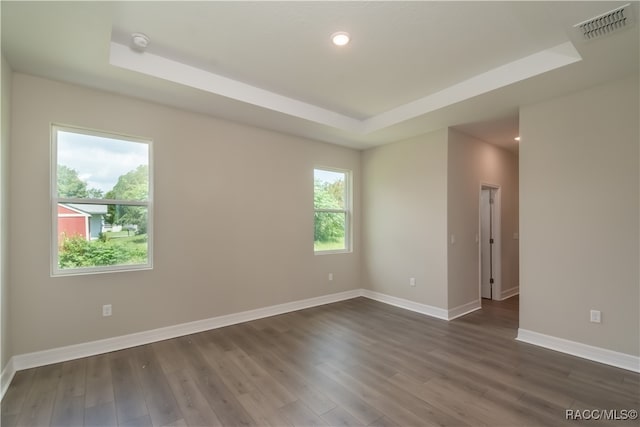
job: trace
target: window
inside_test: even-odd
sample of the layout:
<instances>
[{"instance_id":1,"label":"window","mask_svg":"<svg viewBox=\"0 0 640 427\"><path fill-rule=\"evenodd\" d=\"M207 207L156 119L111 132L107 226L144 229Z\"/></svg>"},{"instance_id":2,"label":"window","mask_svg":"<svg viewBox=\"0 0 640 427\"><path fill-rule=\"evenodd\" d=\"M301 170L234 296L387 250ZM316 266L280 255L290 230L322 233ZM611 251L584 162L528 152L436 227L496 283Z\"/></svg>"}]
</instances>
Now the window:
<instances>
[{"instance_id":1,"label":"window","mask_svg":"<svg viewBox=\"0 0 640 427\"><path fill-rule=\"evenodd\" d=\"M52 130L52 275L81 274L152 268L152 195L151 142L140 139L68 127L53 125Z\"/></svg>"},{"instance_id":2,"label":"window","mask_svg":"<svg viewBox=\"0 0 640 427\"><path fill-rule=\"evenodd\" d=\"M314 169L314 252L319 253L327 253L346 252L350 250L350 172L331 169Z\"/></svg>"}]
</instances>

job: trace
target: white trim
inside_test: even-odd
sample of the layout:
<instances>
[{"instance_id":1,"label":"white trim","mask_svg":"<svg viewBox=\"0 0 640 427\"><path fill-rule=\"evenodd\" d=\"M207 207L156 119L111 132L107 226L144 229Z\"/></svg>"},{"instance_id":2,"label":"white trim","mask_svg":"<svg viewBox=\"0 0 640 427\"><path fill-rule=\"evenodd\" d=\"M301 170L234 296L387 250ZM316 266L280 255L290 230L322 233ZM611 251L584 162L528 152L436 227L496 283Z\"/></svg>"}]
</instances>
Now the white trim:
<instances>
[{"instance_id":1,"label":"white trim","mask_svg":"<svg viewBox=\"0 0 640 427\"><path fill-rule=\"evenodd\" d=\"M479 299L448 310L384 294L366 289L355 289L347 291L240 312L126 335L14 356L8 361L0 376L0 399L4 396L16 372L22 370L110 352L245 322L363 296L367 298L443 320L452 320L481 308ZM530 331L519 328L516 340L636 372L640 372L640 358L638 357Z\"/></svg>"},{"instance_id":2,"label":"white trim","mask_svg":"<svg viewBox=\"0 0 640 427\"><path fill-rule=\"evenodd\" d=\"M336 128L352 132L361 133L363 125L361 121L356 119L330 110L254 86L148 52L142 54L134 51L128 46L111 41L110 46L109 63L114 66L148 75L253 105Z\"/></svg>"},{"instance_id":3,"label":"white trim","mask_svg":"<svg viewBox=\"0 0 640 427\"><path fill-rule=\"evenodd\" d=\"M381 302L430 316L444 320L449 320L448 311L441 308L420 303L401 298L388 295L366 289L362 289L362 296Z\"/></svg>"},{"instance_id":4,"label":"white trim","mask_svg":"<svg viewBox=\"0 0 640 427\"><path fill-rule=\"evenodd\" d=\"M519 286L516 286L502 291L501 295L499 299L500 301L508 299L514 296L519 295Z\"/></svg>"},{"instance_id":5,"label":"white trim","mask_svg":"<svg viewBox=\"0 0 640 427\"><path fill-rule=\"evenodd\" d=\"M90 217L91 215L87 213L81 212L76 209L71 207L64 203L59 203L58 205L70 210L76 211L76 213L70 214L72 213L62 214L58 213L58 217Z\"/></svg>"},{"instance_id":6,"label":"white trim","mask_svg":"<svg viewBox=\"0 0 640 427\"><path fill-rule=\"evenodd\" d=\"M11 358L2 373L2 397L8 387L16 371L92 356L200 332L286 313L363 296L367 298L444 320L451 320L453 314L457 317L478 309L471 306L480 303L475 301L448 311L444 309L364 289L356 289L347 291L240 312L131 334L24 354L16 355Z\"/></svg>"},{"instance_id":7,"label":"white trim","mask_svg":"<svg viewBox=\"0 0 640 427\"><path fill-rule=\"evenodd\" d=\"M314 176L314 198L315 196L315 170L339 173L344 174L344 209L326 209L314 208L314 217L316 212L343 213L345 216L345 249L323 250L314 250L314 255L323 255L349 253L353 253L352 241L353 243L352 220L353 202L352 200L353 174L351 170L332 167L320 166L314 166L313 170Z\"/></svg>"},{"instance_id":8,"label":"white trim","mask_svg":"<svg viewBox=\"0 0 640 427\"><path fill-rule=\"evenodd\" d=\"M152 330L62 347L13 356L11 368L16 371L75 359L119 350L218 328L308 308L349 299L361 296L361 289L347 291L296 301L201 320L169 326Z\"/></svg>"},{"instance_id":9,"label":"white trim","mask_svg":"<svg viewBox=\"0 0 640 427\"><path fill-rule=\"evenodd\" d=\"M448 310L448 315L447 320L452 320L470 313L475 311L481 309L481 300L476 300L453 308Z\"/></svg>"},{"instance_id":10,"label":"white trim","mask_svg":"<svg viewBox=\"0 0 640 427\"><path fill-rule=\"evenodd\" d=\"M15 375L16 371L14 364L14 360L13 357L9 359L0 376L0 399L3 398L12 380Z\"/></svg>"},{"instance_id":11,"label":"white trim","mask_svg":"<svg viewBox=\"0 0 640 427\"><path fill-rule=\"evenodd\" d=\"M640 357L614 351L581 343L520 328L519 328L516 340L579 357L624 369L640 373Z\"/></svg>"},{"instance_id":12,"label":"white trim","mask_svg":"<svg viewBox=\"0 0 640 427\"><path fill-rule=\"evenodd\" d=\"M500 88L582 60L581 56L570 41L555 46L502 65L454 84L437 92L361 120L229 78L161 56L148 52L143 54L112 40L110 44L109 63L114 66L176 83L242 102L360 135L369 134Z\"/></svg>"},{"instance_id":13,"label":"white trim","mask_svg":"<svg viewBox=\"0 0 640 427\"><path fill-rule=\"evenodd\" d=\"M52 210L52 215L50 243L50 277L59 277L75 275L98 274L126 271L153 270L153 192L154 188L153 145L152 139L56 123L50 123L50 198ZM92 137L106 138L140 144L145 144L147 148L148 186L148 196L146 200L130 200L59 197L57 190L58 153L58 138L60 132L70 133ZM82 213L79 209L69 206L70 204L117 205L138 206L147 208L147 262L143 264L127 264L72 268L59 268L58 264L59 252L59 232L58 225L60 217L58 210L60 206ZM85 235L87 240L91 240L89 221L93 214L85 214Z\"/></svg>"},{"instance_id":14,"label":"white trim","mask_svg":"<svg viewBox=\"0 0 640 427\"><path fill-rule=\"evenodd\" d=\"M497 300L501 300L502 290L502 218L501 214L502 208L501 196L502 192L501 185L485 182L480 182L478 220L478 263L478 278L479 298L482 298L482 211L482 190L487 189L496 190L494 197L494 208L492 218L492 227L494 231L494 270L493 279L494 277L494 283L492 288L492 299ZM493 297L495 294L497 298Z\"/></svg>"},{"instance_id":15,"label":"white trim","mask_svg":"<svg viewBox=\"0 0 640 427\"><path fill-rule=\"evenodd\" d=\"M440 319L449 321L468 314L481 308L481 303L479 299L448 310L436 307L389 295L366 289L361 289L361 296L374 300L398 307Z\"/></svg>"},{"instance_id":16,"label":"white trim","mask_svg":"<svg viewBox=\"0 0 640 427\"><path fill-rule=\"evenodd\" d=\"M445 108L454 104L544 73L583 60L571 41L567 41L551 48L537 52L509 63L501 65L490 70L454 84L439 91L366 119L363 123L365 130L365 134L374 132L437 110Z\"/></svg>"}]
</instances>

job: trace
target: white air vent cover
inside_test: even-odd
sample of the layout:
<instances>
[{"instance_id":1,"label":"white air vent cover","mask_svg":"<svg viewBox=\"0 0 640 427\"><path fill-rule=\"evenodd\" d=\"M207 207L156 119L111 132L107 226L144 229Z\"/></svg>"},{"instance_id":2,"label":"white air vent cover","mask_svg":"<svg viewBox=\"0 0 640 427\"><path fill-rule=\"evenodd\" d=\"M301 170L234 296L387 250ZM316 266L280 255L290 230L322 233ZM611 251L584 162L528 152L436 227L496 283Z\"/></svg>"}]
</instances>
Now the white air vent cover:
<instances>
[{"instance_id":1,"label":"white air vent cover","mask_svg":"<svg viewBox=\"0 0 640 427\"><path fill-rule=\"evenodd\" d=\"M630 3L577 24L573 26L579 30L582 37L586 40L590 40L604 36L611 33L625 28L631 26L632 22L632 15L630 8Z\"/></svg>"}]
</instances>

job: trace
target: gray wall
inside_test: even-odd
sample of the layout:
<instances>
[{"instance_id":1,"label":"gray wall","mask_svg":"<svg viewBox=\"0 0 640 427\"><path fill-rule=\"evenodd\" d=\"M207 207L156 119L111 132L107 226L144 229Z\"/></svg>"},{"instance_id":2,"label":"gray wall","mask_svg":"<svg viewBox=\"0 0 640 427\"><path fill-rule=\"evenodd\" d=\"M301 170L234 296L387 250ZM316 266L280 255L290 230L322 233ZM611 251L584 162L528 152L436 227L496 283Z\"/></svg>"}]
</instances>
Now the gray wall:
<instances>
[{"instance_id":1,"label":"gray wall","mask_svg":"<svg viewBox=\"0 0 640 427\"><path fill-rule=\"evenodd\" d=\"M1 77L1 121L0 144L0 331L1 335L0 346L0 370L3 370L13 354L11 345L9 328L10 322L9 301L10 297L9 276L9 249L8 245L9 225L8 219L9 209L8 199L9 189L9 154L10 120L11 88L12 72L3 55L0 70Z\"/></svg>"},{"instance_id":2,"label":"gray wall","mask_svg":"<svg viewBox=\"0 0 640 427\"><path fill-rule=\"evenodd\" d=\"M501 258L502 294L494 298L502 298L504 291L518 287L518 241L513 239L513 234L518 232L518 158L516 154L489 144L460 132L450 129L448 135L448 196L447 221L449 236L455 235L455 244L448 243L448 303L450 309L479 300L479 248L475 238L479 231L479 202L480 188L482 184L499 185L501 190Z\"/></svg>"},{"instance_id":3,"label":"gray wall","mask_svg":"<svg viewBox=\"0 0 640 427\"><path fill-rule=\"evenodd\" d=\"M639 165L639 89L637 73L628 79L610 83L573 94L521 108L520 129L521 289L520 328L633 355L640 355L639 306L640 302L639 253L639 204L640 200ZM602 310L602 324L589 323L589 309Z\"/></svg>"},{"instance_id":4,"label":"gray wall","mask_svg":"<svg viewBox=\"0 0 640 427\"><path fill-rule=\"evenodd\" d=\"M108 93L14 73L13 88L11 163L22 166L11 169L10 208L12 230L22 230L11 235L12 268L10 272L12 317L11 327L14 355L137 332L352 289L360 287L360 260L359 199L354 199L354 253L316 256L313 251L313 167L321 165L353 170L354 195L360 194L360 153L350 149L287 136ZM50 126L52 122L145 137L153 140L155 179L154 270L68 277L50 278L50 227L49 164ZM113 303L113 317L101 318L101 305ZM334 281L328 282L329 272L334 273Z\"/></svg>"},{"instance_id":5,"label":"gray wall","mask_svg":"<svg viewBox=\"0 0 640 427\"><path fill-rule=\"evenodd\" d=\"M448 310L477 298L477 216L479 180L503 185L503 208L517 213L513 155L454 131L444 130L362 152L270 132L121 96L15 73L12 82L11 150L8 145L8 68L3 60L1 181L2 189L2 366L9 356L130 333L362 287ZM638 75L627 79L521 109L520 164L521 328L627 353L638 355L639 220ZM151 271L50 278L50 251L49 152L51 121L154 139L155 187L155 268ZM318 165L352 169L354 180L354 253L314 256L313 251L313 167ZM511 235L518 230L517 214L503 215L503 257L518 254ZM503 263L503 287L518 286L516 261ZM603 324L588 323L588 309L602 309ZM451 230L466 243L451 249L447 238ZM101 318L101 304L113 303L113 317ZM7 248L11 249L12 266L7 280ZM7 237L7 216L16 232ZM497 162L506 168L500 175L492 168ZM409 287L409 277L417 278L416 287Z\"/></svg>"},{"instance_id":6,"label":"gray wall","mask_svg":"<svg viewBox=\"0 0 640 427\"><path fill-rule=\"evenodd\" d=\"M447 308L447 141L447 130L442 130L405 141L368 150L362 153L363 182L365 182L363 197L363 286L374 291L445 309ZM416 287L409 287L409 277L416 277Z\"/></svg>"},{"instance_id":7,"label":"gray wall","mask_svg":"<svg viewBox=\"0 0 640 427\"><path fill-rule=\"evenodd\" d=\"M401 142L367 150L362 154L363 192L363 287L389 295L445 309L451 309L478 300L479 281L478 246L475 240L479 225L479 189L482 182L502 185L503 192L503 289L518 287L518 242L513 240L513 233L518 231L518 162L517 155L451 129L432 133ZM450 245L448 235L456 234L456 244ZM416 277L416 287L409 287L409 277Z\"/></svg>"}]
</instances>

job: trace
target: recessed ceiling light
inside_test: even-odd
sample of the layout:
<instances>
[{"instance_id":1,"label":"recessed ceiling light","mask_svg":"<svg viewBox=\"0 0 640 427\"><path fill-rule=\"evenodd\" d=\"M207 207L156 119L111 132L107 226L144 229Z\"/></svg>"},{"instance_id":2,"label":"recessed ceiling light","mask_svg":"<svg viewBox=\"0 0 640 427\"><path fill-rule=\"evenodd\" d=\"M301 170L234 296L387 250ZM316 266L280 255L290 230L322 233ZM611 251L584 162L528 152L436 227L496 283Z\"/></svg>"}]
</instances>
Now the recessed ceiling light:
<instances>
[{"instance_id":1,"label":"recessed ceiling light","mask_svg":"<svg viewBox=\"0 0 640 427\"><path fill-rule=\"evenodd\" d=\"M333 34L332 33L331 38L332 42L337 46L343 46L349 43L350 39L350 35L346 32L337 32Z\"/></svg>"},{"instance_id":2,"label":"recessed ceiling light","mask_svg":"<svg viewBox=\"0 0 640 427\"><path fill-rule=\"evenodd\" d=\"M520 141L520 137L518 136L513 139L516 141Z\"/></svg>"}]
</instances>

